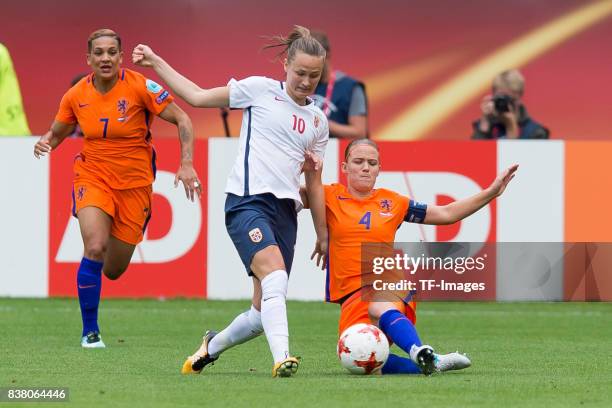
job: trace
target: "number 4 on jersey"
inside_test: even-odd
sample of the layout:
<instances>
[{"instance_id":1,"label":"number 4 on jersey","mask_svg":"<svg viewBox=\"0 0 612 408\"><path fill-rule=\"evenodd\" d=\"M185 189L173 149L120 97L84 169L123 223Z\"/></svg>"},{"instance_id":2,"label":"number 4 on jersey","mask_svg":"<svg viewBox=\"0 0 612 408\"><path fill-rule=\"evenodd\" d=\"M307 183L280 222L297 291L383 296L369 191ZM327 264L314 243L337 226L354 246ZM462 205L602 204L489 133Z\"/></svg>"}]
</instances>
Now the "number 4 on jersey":
<instances>
[{"instance_id":1,"label":"number 4 on jersey","mask_svg":"<svg viewBox=\"0 0 612 408\"><path fill-rule=\"evenodd\" d=\"M361 224L365 225L367 230L369 230L371 225L371 213L372 212L368 211L362 217L359 222L359 224Z\"/></svg>"}]
</instances>

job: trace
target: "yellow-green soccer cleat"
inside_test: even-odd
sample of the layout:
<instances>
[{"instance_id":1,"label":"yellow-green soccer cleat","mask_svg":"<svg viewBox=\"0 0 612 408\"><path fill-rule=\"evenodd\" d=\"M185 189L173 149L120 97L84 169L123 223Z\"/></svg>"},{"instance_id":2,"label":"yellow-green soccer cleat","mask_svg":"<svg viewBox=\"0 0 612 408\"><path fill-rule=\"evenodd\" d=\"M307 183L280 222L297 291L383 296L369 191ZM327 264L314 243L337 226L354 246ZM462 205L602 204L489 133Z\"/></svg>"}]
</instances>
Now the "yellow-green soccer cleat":
<instances>
[{"instance_id":1,"label":"yellow-green soccer cleat","mask_svg":"<svg viewBox=\"0 0 612 408\"><path fill-rule=\"evenodd\" d=\"M202 344L198 350L192 355L187 358L183 365L181 369L181 374L200 374L204 367L209 364L213 364L219 357L211 357L208 353L208 345L210 341L214 338L217 332L211 331L206 331L205 335L203 336L203 340Z\"/></svg>"},{"instance_id":2,"label":"yellow-green soccer cleat","mask_svg":"<svg viewBox=\"0 0 612 408\"><path fill-rule=\"evenodd\" d=\"M299 366L300 358L298 357L289 357L281 362L275 364L272 370L272 377L290 377L296 374Z\"/></svg>"}]
</instances>

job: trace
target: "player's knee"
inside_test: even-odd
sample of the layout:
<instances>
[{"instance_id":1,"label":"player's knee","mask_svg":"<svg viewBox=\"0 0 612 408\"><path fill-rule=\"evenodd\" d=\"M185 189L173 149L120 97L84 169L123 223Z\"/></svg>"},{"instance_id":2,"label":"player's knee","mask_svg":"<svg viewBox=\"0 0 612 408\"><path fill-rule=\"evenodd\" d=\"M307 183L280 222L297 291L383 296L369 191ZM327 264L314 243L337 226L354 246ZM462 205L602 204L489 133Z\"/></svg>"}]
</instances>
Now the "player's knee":
<instances>
[{"instance_id":1,"label":"player's knee","mask_svg":"<svg viewBox=\"0 0 612 408\"><path fill-rule=\"evenodd\" d=\"M286 298L287 291L288 285L288 276L285 270L277 270L264 277L261 282L262 290L262 298L263 302L271 298L279 297Z\"/></svg>"},{"instance_id":2,"label":"player's knee","mask_svg":"<svg viewBox=\"0 0 612 408\"><path fill-rule=\"evenodd\" d=\"M103 272L106 277L111 280L116 280L124 273L127 268L104 268Z\"/></svg>"},{"instance_id":3,"label":"player's knee","mask_svg":"<svg viewBox=\"0 0 612 408\"><path fill-rule=\"evenodd\" d=\"M86 258L93 260L99 261L103 261L107 248L106 243L102 241L93 240L86 243L84 252Z\"/></svg>"},{"instance_id":4,"label":"player's knee","mask_svg":"<svg viewBox=\"0 0 612 408\"><path fill-rule=\"evenodd\" d=\"M257 278L264 279L269 271L273 271L283 269L284 271L285 267L283 258L279 248L275 245L271 245L257 252L253 257L250 267Z\"/></svg>"},{"instance_id":5,"label":"player's knee","mask_svg":"<svg viewBox=\"0 0 612 408\"><path fill-rule=\"evenodd\" d=\"M388 310L388 308L378 302L370 302L368 306L368 312L369 316L372 321L378 321L384 312Z\"/></svg>"}]
</instances>

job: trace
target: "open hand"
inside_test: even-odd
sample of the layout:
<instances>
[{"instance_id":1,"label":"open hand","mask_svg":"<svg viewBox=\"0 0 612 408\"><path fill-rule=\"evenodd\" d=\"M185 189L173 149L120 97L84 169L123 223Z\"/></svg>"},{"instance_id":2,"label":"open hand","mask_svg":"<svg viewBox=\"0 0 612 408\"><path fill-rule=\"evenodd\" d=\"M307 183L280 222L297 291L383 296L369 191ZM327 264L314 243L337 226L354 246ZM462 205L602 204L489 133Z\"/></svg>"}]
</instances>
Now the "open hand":
<instances>
[{"instance_id":1,"label":"open hand","mask_svg":"<svg viewBox=\"0 0 612 408\"><path fill-rule=\"evenodd\" d=\"M180 180L185 188L186 197L192 201L194 201L195 196L201 199L202 190L202 186L195 170L191 165L182 164L176 174L174 184L177 188Z\"/></svg>"},{"instance_id":2,"label":"open hand","mask_svg":"<svg viewBox=\"0 0 612 408\"><path fill-rule=\"evenodd\" d=\"M327 266L328 244L327 240L323 240L317 239L315 246L315 248L312 253L310 259L313 260L316 256L315 264L323 270Z\"/></svg>"},{"instance_id":3,"label":"open hand","mask_svg":"<svg viewBox=\"0 0 612 408\"><path fill-rule=\"evenodd\" d=\"M490 186L489 189L495 197L500 196L504 191L509 182L513 179L517 170L519 166L518 164L514 164L498 175L497 177Z\"/></svg>"},{"instance_id":4,"label":"open hand","mask_svg":"<svg viewBox=\"0 0 612 408\"><path fill-rule=\"evenodd\" d=\"M50 131L49 131L38 140L34 147L34 156L38 159L39 159L47 154L51 152L52 149L49 141L51 133Z\"/></svg>"}]
</instances>

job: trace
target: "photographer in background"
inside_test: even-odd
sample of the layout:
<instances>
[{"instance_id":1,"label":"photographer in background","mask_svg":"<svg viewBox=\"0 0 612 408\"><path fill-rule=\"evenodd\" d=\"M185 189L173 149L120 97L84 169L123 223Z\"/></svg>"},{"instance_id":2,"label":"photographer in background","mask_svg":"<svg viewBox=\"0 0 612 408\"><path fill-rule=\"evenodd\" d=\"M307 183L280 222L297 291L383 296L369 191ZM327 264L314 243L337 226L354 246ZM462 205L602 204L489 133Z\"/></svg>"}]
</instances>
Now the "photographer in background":
<instances>
[{"instance_id":1,"label":"photographer in background","mask_svg":"<svg viewBox=\"0 0 612 408\"><path fill-rule=\"evenodd\" d=\"M514 139L549 139L549 130L532 119L529 115L521 100L524 91L525 79L517 69L510 69L499 74L493 79L492 94L484 97L481 104L482 114L481 118L473 122L473 130L472 139L497 139L501 138Z\"/></svg>"}]
</instances>

